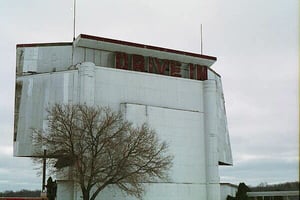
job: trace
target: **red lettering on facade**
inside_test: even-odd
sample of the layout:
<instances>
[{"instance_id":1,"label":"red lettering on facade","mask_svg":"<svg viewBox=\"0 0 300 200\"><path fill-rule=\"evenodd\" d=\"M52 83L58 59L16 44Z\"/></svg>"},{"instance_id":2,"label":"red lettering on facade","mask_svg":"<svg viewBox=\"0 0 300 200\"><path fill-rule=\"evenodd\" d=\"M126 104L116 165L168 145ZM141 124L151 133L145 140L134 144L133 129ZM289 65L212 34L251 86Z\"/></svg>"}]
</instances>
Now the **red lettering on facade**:
<instances>
[{"instance_id":1,"label":"red lettering on facade","mask_svg":"<svg viewBox=\"0 0 300 200\"><path fill-rule=\"evenodd\" d=\"M155 73L154 70L154 66L153 59L155 58L150 57L148 58L149 72L151 73Z\"/></svg>"},{"instance_id":2,"label":"red lettering on facade","mask_svg":"<svg viewBox=\"0 0 300 200\"><path fill-rule=\"evenodd\" d=\"M145 70L145 64L144 57L140 55L132 55L132 69L135 71L139 71L144 72Z\"/></svg>"},{"instance_id":3,"label":"red lettering on facade","mask_svg":"<svg viewBox=\"0 0 300 200\"><path fill-rule=\"evenodd\" d=\"M161 74L165 75L165 72L168 66L169 62L168 60L163 60L153 57L149 57L149 63L148 61L149 67L149 72L152 73Z\"/></svg>"},{"instance_id":4,"label":"red lettering on facade","mask_svg":"<svg viewBox=\"0 0 300 200\"><path fill-rule=\"evenodd\" d=\"M115 67L119 69L124 69L128 70L128 55L126 53L120 52L116 52L115 57Z\"/></svg>"},{"instance_id":5,"label":"red lettering on facade","mask_svg":"<svg viewBox=\"0 0 300 200\"><path fill-rule=\"evenodd\" d=\"M161 60L157 58L154 58L156 65L156 67L157 71L155 71L159 74L163 74L164 76L167 66L168 68L169 61L167 60Z\"/></svg>"},{"instance_id":6,"label":"red lettering on facade","mask_svg":"<svg viewBox=\"0 0 300 200\"><path fill-rule=\"evenodd\" d=\"M198 65L197 66L197 80L203 80L201 81L206 80L208 79L207 72L207 68L206 66Z\"/></svg>"},{"instance_id":7,"label":"red lettering on facade","mask_svg":"<svg viewBox=\"0 0 300 200\"><path fill-rule=\"evenodd\" d=\"M181 77L181 67L180 69L181 63L177 61L170 61L170 75L176 77Z\"/></svg>"},{"instance_id":8,"label":"red lettering on facade","mask_svg":"<svg viewBox=\"0 0 300 200\"><path fill-rule=\"evenodd\" d=\"M195 73L196 75L195 70L196 69L193 63L192 65L190 62L189 67L189 78L192 79L196 79L195 75Z\"/></svg>"},{"instance_id":9,"label":"red lettering on facade","mask_svg":"<svg viewBox=\"0 0 300 200\"><path fill-rule=\"evenodd\" d=\"M175 77L182 77L197 80L203 81L208 79L208 70L207 66L196 64L189 63L189 64L182 63L178 61L172 60L161 59L153 57L147 57L140 55L133 54L133 55L128 54L121 52L115 52L115 68L120 69L132 70L136 71L153 73L157 74L174 76Z\"/></svg>"}]
</instances>

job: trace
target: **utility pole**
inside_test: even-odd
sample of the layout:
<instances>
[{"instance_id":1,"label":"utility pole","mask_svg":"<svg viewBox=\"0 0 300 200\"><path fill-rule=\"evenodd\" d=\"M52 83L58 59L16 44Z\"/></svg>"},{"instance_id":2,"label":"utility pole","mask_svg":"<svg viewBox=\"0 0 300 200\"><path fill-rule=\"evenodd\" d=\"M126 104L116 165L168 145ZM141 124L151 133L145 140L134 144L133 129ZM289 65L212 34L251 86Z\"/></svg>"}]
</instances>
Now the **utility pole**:
<instances>
[{"instance_id":1,"label":"utility pole","mask_svg":"<svg viewBox=\"0 0 300 200\"><path fill-rule=\"evenodd\" d=\"M46 149L44 149L43 162L43 168L42 183L42 192L46 191L45 190L46 184L45 185L46 179Z\"/></svg>"}]
</instances>

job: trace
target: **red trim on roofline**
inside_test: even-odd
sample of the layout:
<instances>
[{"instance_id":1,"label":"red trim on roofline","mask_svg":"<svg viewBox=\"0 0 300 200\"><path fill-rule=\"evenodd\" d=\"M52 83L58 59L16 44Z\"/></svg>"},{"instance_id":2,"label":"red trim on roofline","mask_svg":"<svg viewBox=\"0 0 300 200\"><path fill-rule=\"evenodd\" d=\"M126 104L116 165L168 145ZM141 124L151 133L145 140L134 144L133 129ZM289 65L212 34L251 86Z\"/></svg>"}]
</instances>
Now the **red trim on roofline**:
<instances>
[{"instance_id":1,"label":"red trim on roofline","mask_svg":"<svg viewBox=\"0 0 300 200\"><path fill-rule=\"evenodd\" d=\"M195 57L216 61L217 59L216 57L205 55L188 52L177 50L159 47L155 46L147 45L136 43L124 41L113 39L106 38L95 36L88 35L84 34L80 34L79 37L86 39L97 40L95 41L100 41L117 44L130 46L134 47L147 49L160 51L165 52L178 54ZM26 47L32 47L51 46L66 46L74 44L71 42L58 42L56 43L37 43L21 44L17 44L16 46L17 48Z\"/></svg>"},{"instance_id":2,"label":"red trim on roofline","mask_svg":"<svg viewBox=\"0 0 300 200\"><path fill-rule=\"evenodd\" d=\"M215 61L218 59L216 57L199 54L188 52L181 51L177 50L170 49L159 47L141 44L130 42L112 39L95 36L88 35L84 34L80 34L80 36L81 38L94 40L112 43L123 45L131 46L135 47L148 49L153 50L161 51L171 53L179 54L184 55L201 58Z\"/></svg>"},{"instance_id":3,"label":"red trim on roofline","mask_svg":"<svg viewBox=\"0 0 300 200\"><path fill-rule=\"evenodd\" d=\"M74 44L71 42L58 42L56 43L37 43L21 44L17 44L16 46L17 48L24 47L34 47L49 46L66 46Z\"/></svg>"}]
</instances>

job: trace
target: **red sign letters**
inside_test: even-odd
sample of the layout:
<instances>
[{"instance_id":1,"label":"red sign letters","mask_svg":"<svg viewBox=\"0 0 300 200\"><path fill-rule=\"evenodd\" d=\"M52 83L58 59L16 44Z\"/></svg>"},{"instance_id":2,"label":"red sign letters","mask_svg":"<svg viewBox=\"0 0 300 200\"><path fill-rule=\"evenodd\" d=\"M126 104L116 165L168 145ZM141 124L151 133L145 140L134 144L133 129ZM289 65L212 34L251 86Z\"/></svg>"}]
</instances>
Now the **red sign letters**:
<instances>
[{"instance_id":1,"label":"red sign letters","mask_svg":"<svg viewBox=\"0 0 300 200\"><path fill-rule=\"evenodd\" d=\"M139 55L134 54L132 55L121 52L115 52L115 68L120 69L130 70L144 72L152 73L170 76L186 78L197 80L207 80L207 66L196 64L190 64L182 63L178 61L162 59L157 58L153 57L146 57Z\"/></svg>"}]
</instances>

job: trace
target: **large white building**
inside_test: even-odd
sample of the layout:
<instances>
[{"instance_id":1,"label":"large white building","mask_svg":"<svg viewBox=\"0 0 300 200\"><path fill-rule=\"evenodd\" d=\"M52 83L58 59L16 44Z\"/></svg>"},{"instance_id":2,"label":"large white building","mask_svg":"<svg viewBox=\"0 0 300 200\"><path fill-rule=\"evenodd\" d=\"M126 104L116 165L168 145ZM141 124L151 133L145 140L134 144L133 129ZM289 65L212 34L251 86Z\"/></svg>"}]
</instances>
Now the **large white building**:
<instances>
[{"instance_id":1,"label":"large white building","mask_svg":"<svg viewBox=\"0 0 300 200\"><path fill-rule=\"evenodd\" d=\"M194 200L220 200L220 188L219 165L232 165L232 159L221 80L221 76L211 69L211 65L216 61L215 57L127 42L81 34L73 43L23 44L17 45L16 92L15 111L14 156L33 156L32 139L32 128L44 129L47 125L47 108L55 103L85 103L89 105L98 105L109 106L116 110L121 110L127 119L137 124L148 122L157 132L161 139L169 143L171 152L174 156L173 166L171 170L171 182L152 183L148 184L144 200L181 200L185 199ZM81 199L80 189L70 181L58 176L58 200L73 199ZM107 189L98 196L102 199L134 199L112 189Z\"/></svg>"}]
</instances>

